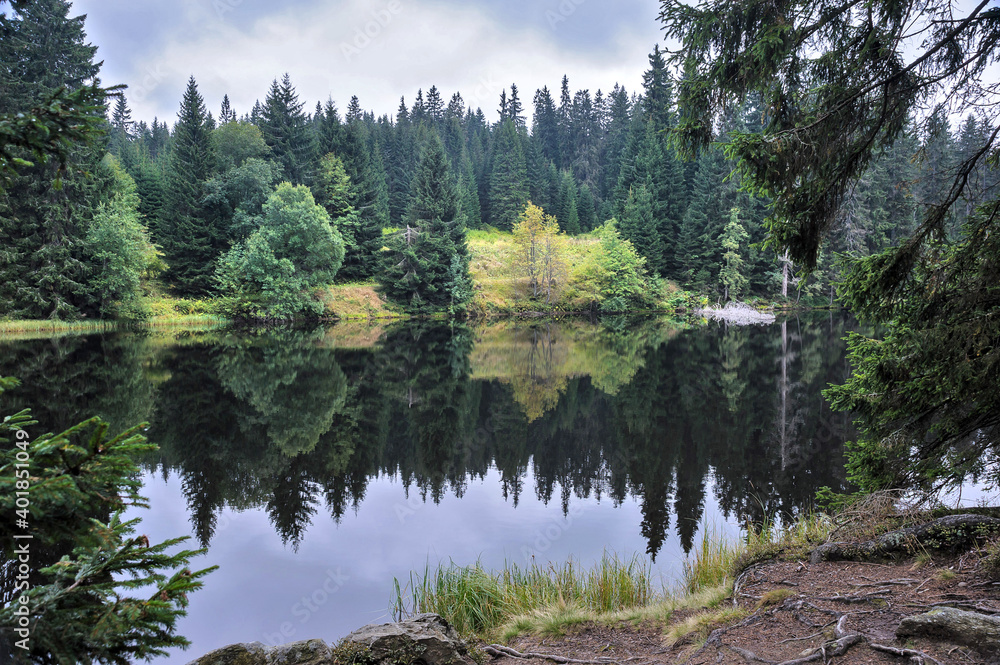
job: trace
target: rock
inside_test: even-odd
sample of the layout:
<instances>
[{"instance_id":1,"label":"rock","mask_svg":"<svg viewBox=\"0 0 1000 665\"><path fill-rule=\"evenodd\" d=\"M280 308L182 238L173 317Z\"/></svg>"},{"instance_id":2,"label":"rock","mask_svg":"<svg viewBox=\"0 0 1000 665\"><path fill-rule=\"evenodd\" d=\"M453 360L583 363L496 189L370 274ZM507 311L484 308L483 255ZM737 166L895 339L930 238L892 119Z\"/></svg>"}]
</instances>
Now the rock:
<instances>
[{"instance_id":1,"label":"rock","mask_svg":"<svg viewBox=\"0 0 1000 665\"><path fill-rule=\"evenodd\" d=\"M267 659L267 665L326 665L332 662L332 657L330 648L323 640L316 639L285 644L274 648L270 653Z\"/></svg>"},{"instance_id":2,"label":"rock","mask_svg":"<svg viewBox=\"0 0 1000 665\"><path fill-rule=\"evenodd\" d=\"M942 638L950 642L970 646L986 653L1000 653L1000 621L997 617L946 607L941 607L924 614L907 617L902 620L896 632L897 637L921 636Z\"/></svg>"},{"instance_id":3,"label":"rock","mask_svg":"<svg viewBox=\"0 0 1000 665\"><path fill-rule=\"evenodd\" d=\"M422 614L404 622L365 626L344 638L344 642L352 642L369 647L373 660L380 661L387 660L397 663L422 663L426 665L456 665L460 663L471 665L473 661L469 656L467 647L455 630L445 619L435 614Z\"/></svg>"},{"instance_id":4,"label":"rock","mask_svg":"<svg viewBox=\"0 0 1000 665\"><path fill-rule=\"evenodd\" d=\"M211 652L191 662L187 665L268 665L268 656L271 650L259 642L229 645Z\"/></svg>"}]
</instances>

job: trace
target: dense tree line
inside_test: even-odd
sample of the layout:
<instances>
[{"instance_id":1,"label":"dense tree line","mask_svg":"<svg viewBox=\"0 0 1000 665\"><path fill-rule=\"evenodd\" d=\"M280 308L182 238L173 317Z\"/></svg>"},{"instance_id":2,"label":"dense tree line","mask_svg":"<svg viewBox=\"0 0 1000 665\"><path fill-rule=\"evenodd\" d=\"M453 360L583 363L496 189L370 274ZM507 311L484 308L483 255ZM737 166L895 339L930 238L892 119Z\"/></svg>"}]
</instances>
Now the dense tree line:
<instances>
[{"instance_id":1,"label":"dense tree line","mask_svg":"<svg viewBox=\"0 0 1000 665\"><path fill-rule=\"evenodd\" d=\"M240 239L233 221L278 180L309 186L345 237L347 254L339 280L366 280L382 276L387 283L417 273L398 247L386 267L382 249L414 231L413 206L427 192L420 175L423 154L441 144L445 158L434 177L448 179L444 196L456 202L451 224L512 230L530 200L556 219L561 230L571 235L588 232L614 218L621 235L644 253L649 271L717 297L754 294L831 298L837 254L869 255L897 242L911 231L919 204L941 192L941 175L979 140L984 129L971 115L953 130L942 113L931 131L919 134L911 128L873 162L833 224L833 237L808 281L800 281L793 261L762 247L769 202L740 190L739 181L729 176L736 164L713 144L684 161L668 135L678 125L676 82L658 46L650 56L642 90L632 94L616 84L609 93L571 90L568 77L562 78L558 98L545 86L534 94L530 131L516 84L500 94L497 122L489 122L481 109L467 106L458 92L446 103L437 87L418 92L411 106L403 98L394 117L363 111L359 99L353 96L343 117L330 99L307 115L288 74L273 83L263 102L238 118L225 96L218 116L229 120L221 126L202 107L192 78L172 132L161 121L129 123L124 100L111 120L117 134L128 138L111 146L144 191L151 226L160 225L154 236L165 248L174 247L171 275L180 292L202 294L213 291L209 277L226 245ZM228 206L218 207L197 233L185 232L184 198L198 178L202 183L202 214L222 183L231 183ZM721 142L734 132L760 132L764 116L760 101L752 97L722 117L712 137ZM451 250L420 263L440 275L435 290L448 291ZM953 207L951 227L957 230L975 203L971 198ZM396 294L402 303L422 298L416 290ZM736 207L742 232L727 230ZM187 264L204 279L180 274ZM991 186L986 173L982 173L980 192ZM461 241L454 256L465 262ZM191 141L201 146L192 154Z\"/></svg>"},{"instance_id":2,"label":"dense tree line","mask_svg":"<svg viewBox=\"0 0 1000 665\"><path fill-rule=\"evenodd\" d=\"M687 74L679 95L680 121L673 134L674 144L688 153L712 142L716 123L726 120L730 108L755 98L763 101L763 130L733 134L727 148L747 186L772 200L767 241L787 259L827 273L830 250L849 250L839 290L842 302L858 315L887 325L882 339L853 336L850 356L856 370L848 382L827 392L835 407L856 413L863 433L852 449L850 467L855 481L865 489L955 486L973 477L995 485L1000 477L1000 404L996 387L1000 364L1000 300L997 239L1000 220L1000 86L990 71L1000 49L1000 9L987 0L963 5L943 0L792 2L778 6L768 2L720 0L709 7L663 1L661 17L668 36L681 42L672 62Z\"/></svg>"},{"instance_id":3,"label":"dense tree line","mask_svg":"<svg viewBox=\"0 0 1000 665\"><path fill-rule=\"evenodd\" d=\"M750 94L726 108L706 130L700 151L689 153L670 138L690 120L680 115L677 93L684 87L657 46L650 55L641 90L571 90L569 78L534 92L529 111L515 83L501 92L496 122L455 93L449 98L435 86L417 92L412 105L402 98L395 116L374 116L353 96L342 115L331 99L310 111L285 73L251 109L234 109L226 95L213 115L192 76L183 94L176 122L133 120L125 94L108 104L105 140L73 149L68 172L53 163L18 170L0 203L1 315L37 318L135 314L137 284L165 268L162 278L178 296L225 295L236 313L265 316L315 312L314 281L298 282L275 294L281 271L331 251L322 244L302 247L299 256L274 257L259 243L265 205L281 182L309 189L314 204L324 209L343 253L338 281L381 279L387 296L414 310L460 311L470 292L463 230L488 226L511 231L530 201L556 219L561 231L576 236L614 218L620 235L642 251L649 272L720 299L751 294L832 299L838 253L868 256L907 238L917 222L920 205L946 193L948 174L977 150L989 128L974 113L953 128L943 109L928 122L901 127L894 141L873 157L829 221L830 236L808 280L801 280L794 256L762 247L771 200L742 192L733 161L717 145L732 136L760 134L768 114L761 97ZM24 108L62 86L78 86L98 75L93 46L85 45L81 19L70 17L64 0L46 0L3 19L4 94L0 113ZM972 185L948 209L946 228L955 235L997 177L980 166L971 175ZM251 266L258 272L277 269L270 285L260 279L234 282L234 265ZM32 34L43 30L61 41L42 49ZM414 210L441 212L449 219L415 219ZM107 279L107 266L126 275L119 281ZM426 181L426 160L434 161L433 182ZM729 228L734 207L738 209L739 229ZM427 195L444 197L428 206ZM111 153L121 169L103 157Z\"/></svg>"}]
</instances>

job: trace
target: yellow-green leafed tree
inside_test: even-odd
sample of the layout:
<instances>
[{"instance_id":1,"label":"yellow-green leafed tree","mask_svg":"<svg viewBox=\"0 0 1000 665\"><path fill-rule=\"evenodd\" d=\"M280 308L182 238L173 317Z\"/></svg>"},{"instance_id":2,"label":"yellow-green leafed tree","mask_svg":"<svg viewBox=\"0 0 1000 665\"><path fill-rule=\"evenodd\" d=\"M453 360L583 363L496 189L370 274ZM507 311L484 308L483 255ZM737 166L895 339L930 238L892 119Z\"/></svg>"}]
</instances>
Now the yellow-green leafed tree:
<instances>
[{"instance_id":1,"label":"yellow-green leafed tree","mask_svg":"<svg viewBox=\"0 0 1000 665\"><path fill-rule=\"evenodd\" d=\"M566 240L565 236L560 233L558 222L554 216L545 214L543 209L529 202L513 229L513 236L516 249L514 260L514 273L527 279L532 299L538 299L544 295L546 304L552 303L557 287L565 280L566 268L563 258L563 246Z\"/></svg>"}]
</instances>

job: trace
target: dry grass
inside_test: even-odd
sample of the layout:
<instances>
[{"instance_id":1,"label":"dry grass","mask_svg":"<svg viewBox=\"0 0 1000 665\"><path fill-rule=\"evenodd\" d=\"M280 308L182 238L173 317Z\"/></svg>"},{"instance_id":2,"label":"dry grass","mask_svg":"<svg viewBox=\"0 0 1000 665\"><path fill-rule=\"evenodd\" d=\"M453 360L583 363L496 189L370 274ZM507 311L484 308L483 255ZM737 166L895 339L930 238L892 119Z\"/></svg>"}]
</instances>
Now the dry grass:
<instances>
[{"instance_id":1,"label":"dry grass","mask_svg":"<svg viewBox=\"0 0 1000 665\"><path fill-rule=\"evenodd\" d=\"M689 639L693 641L704 641L715 628L738 621L748 616L749 612L743 608L729 607L707 612L701 612L693 615L680 622L671 625L666 634L664 641L667 646L672 646L685 639Z\"/></svg>"},{"instance_id":2,"label":"dry grass","mask_svg":"<svg viewBox=\"0 0 1000 665\"><path fill-rule=\"evenodd\" d=\"M328 316L341 320L397 319L406 317L401 311L383 299L377 292L374 283L356 283L329 286L321 295Z\"/></svg>"},{"instance_id":3,"label":"dry grass","mask_svg":"<svg viewBox=\"0 0 1000 665\"><path fill-rule=\"evenodd\" d=\"M512 234L493 230L473 230L468 232L467 238L470 255L470 272L475 287L471 310L481 316L538 310L555 311L581 311L590 309L593 303L600 300L597 278L596 260L600 249L600 240L587 235L567 239L564 248L566 278L557 288L551 302L531 299L528 292L528 283L514 269L516 250Z\"/></svg>"},{"instance_id":4,"label":"dry grass","mask_svg":"<svg viewBox=\"0 0 1000 665\"><path fill-rule=\"evenodd\" d=\"M397 580L395 609L397 613L430 611L440 613L466 634L489 640L500 638L508 641L521 634L560 635L580 623L594 622L611 625L622 622L659 624L668 631L668 640L678 641L695 633L703 636L716 626L743 619L746 610L722 607L731 594L734 579L751 563L784 553L797 557L827 537L832 523L825 515L813 514L801 516L781 529L769 524L749 531L739 540L728 540L716 529L704 526L702 542L684 568L683 578L677 590L652 590L650 564L638 556L623 560L608 556L592 570L581 570L573 565L521 568L512 564L497 572L487 572L477 565L470 567L443 566L411 578L404 594ZM764 604L779 603L795 592L782 588L762 598ZM680 610L696 610L695 615L673 625L671 619Z\"/></svg>"}]
</instances>

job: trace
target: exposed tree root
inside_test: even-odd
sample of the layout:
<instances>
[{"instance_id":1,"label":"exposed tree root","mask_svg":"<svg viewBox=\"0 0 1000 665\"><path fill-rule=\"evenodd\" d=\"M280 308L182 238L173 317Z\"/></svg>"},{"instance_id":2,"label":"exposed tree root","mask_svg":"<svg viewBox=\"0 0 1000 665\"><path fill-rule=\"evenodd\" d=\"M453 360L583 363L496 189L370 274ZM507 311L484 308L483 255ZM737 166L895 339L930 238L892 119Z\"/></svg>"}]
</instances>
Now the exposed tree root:
<instances>
[{"instance_id":1,"label":"exposed tree root","mask_svg":"<svg viewBox=\"0 0 1000 665\"><path fill-rule=\"evenodd\" d=\"M552 654L546 654L534 652L527 652L521 653L509 647L497 644L493 644L484 647L483 650L490 655L496 658L505 656L520 659L542 659L557 663L566 664L584 664L589 665L597 663L604 664L619 662L613 659L602 658L598 659L584 660L574 659Z\"/></svg>"},{"instance_id":2,"label":"exposed tree root","mask_svg":"<svg viewBox=\"0 0 1000 665\"><path fill-rule=\"evenodd\" d=\"M900 648L873 643L869 643L869 647L875 650L902 657L910 658L916 665L924 665L927 663L932 663L938 665L943 665L940 661L921 651L910 649Z\"/></svg>"}]
</instances>

